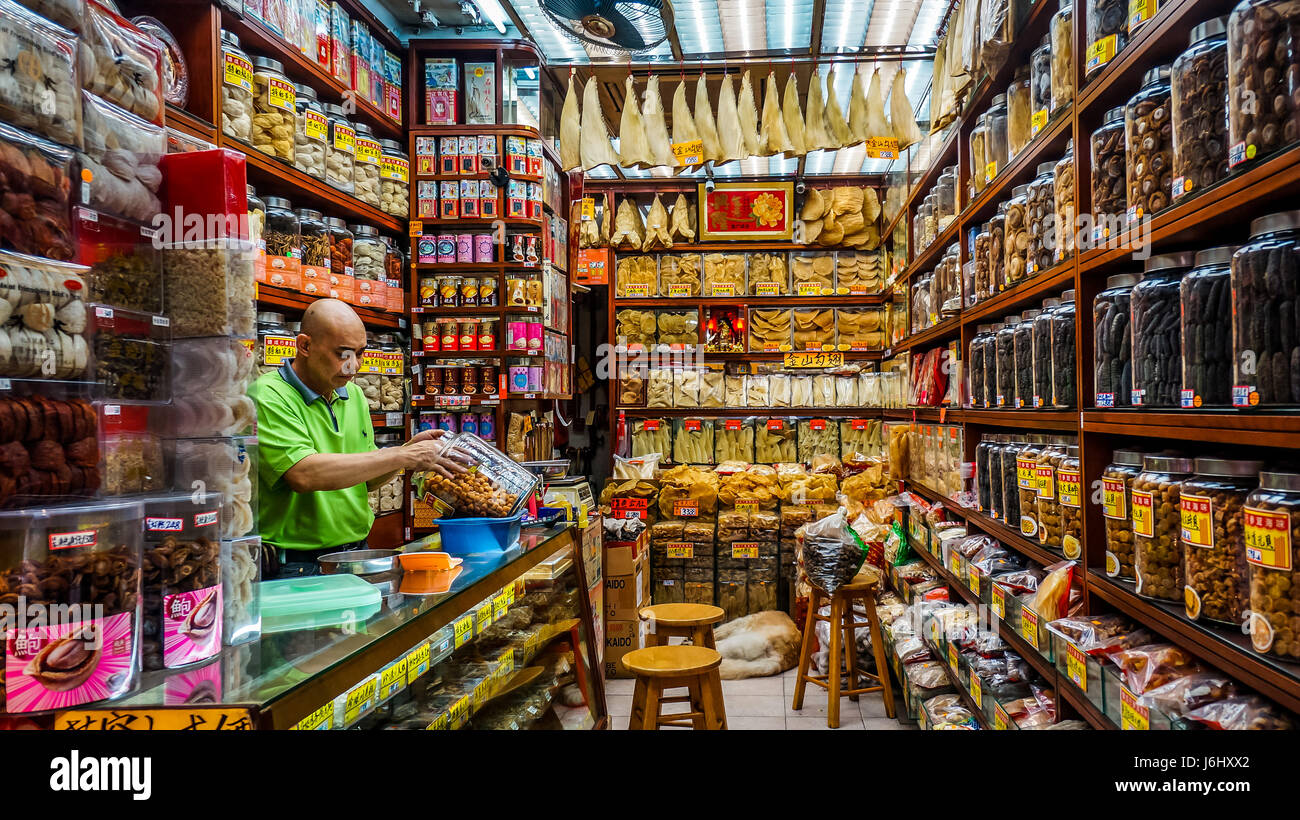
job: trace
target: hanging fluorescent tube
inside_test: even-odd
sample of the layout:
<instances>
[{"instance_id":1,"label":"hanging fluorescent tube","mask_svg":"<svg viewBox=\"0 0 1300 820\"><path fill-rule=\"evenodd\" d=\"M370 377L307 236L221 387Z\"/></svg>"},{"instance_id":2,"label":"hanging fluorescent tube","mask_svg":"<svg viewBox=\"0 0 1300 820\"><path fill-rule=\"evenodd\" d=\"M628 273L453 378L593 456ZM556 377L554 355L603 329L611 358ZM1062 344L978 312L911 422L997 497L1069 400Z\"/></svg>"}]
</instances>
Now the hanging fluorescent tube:
<instances>
[{"instance_id":1,"label":"hanging fluorescent tube","mask_svg":"<svg viewBox=\"0 0 1300 820\"><path fill-rule=\"evenodd\" d=\"M500 34L506 33L506 13L498 0L473 0L483 14L492 24Z\"/></svg>"}]
</instances>

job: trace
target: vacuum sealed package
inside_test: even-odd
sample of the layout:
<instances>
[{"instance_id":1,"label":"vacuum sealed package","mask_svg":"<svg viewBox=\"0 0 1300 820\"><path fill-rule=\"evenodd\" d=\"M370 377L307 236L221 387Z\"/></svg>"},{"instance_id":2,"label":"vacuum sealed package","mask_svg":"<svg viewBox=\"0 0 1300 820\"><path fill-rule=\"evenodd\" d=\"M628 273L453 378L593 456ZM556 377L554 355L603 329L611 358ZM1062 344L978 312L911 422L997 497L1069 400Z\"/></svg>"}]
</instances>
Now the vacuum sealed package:
<instances>
[{"instance_id":1,"label":"vacuum sealed package","mask_svg":"<svg viewBox=\"0 0 1300 820\"><path fill-rule=\"evenodd\" d=\"M830 594L852 580L866 559L867 549L850 526L843 510L805 526L803 551L805 572L810 582Z\"/></svg>"}]
</instances>

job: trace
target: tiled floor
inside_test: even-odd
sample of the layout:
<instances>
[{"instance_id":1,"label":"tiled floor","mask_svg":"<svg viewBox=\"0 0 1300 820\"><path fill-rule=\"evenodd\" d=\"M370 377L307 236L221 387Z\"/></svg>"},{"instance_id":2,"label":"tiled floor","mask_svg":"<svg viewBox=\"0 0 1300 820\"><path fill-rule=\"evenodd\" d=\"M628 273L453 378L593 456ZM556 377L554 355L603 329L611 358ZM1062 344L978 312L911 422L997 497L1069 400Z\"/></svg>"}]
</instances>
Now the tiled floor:
<instances>
[{"instance_id":1,"label":"tiled floor","mask_svg":"<svg viewBox=\"0 0 1300 820\"><path fill-rule=\"evenodd\" d=\"M796 675L795 669L780 676L722 682L728 728L733 730L814 729L827 730L826 716L827 694L821 688L811 684L806 686L803 708L797 712L791 709ZM861 696L857 704L846 697L840 703L840 730L901 730L914 729L885 716L884 703L880 692ZM606 680L607 701L613 729L627 729L634 683L631 679ZM668 704L664 712L686 711L686 704Z\"/></svg>"}]
</instances>

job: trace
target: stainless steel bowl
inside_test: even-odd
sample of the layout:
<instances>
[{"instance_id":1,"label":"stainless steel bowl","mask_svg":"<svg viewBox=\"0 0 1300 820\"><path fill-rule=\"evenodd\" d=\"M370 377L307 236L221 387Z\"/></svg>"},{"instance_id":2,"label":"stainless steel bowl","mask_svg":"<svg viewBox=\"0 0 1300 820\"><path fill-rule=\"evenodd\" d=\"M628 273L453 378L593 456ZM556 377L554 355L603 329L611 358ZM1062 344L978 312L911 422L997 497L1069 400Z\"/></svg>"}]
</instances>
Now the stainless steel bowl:
<instances>
[{"instance_id":1,"label":"stainless steel bowl","mask_svg":"<svg viewBox=\"0 0 1300 820\"><path fill-rule=\"evenodd\" d=\"M372 549L368 550L342 551L321 556L317 559L323 575L339 574L367 575L390 571L396 568L398 551L390 549Z\"/></svg>"}]
</instances>

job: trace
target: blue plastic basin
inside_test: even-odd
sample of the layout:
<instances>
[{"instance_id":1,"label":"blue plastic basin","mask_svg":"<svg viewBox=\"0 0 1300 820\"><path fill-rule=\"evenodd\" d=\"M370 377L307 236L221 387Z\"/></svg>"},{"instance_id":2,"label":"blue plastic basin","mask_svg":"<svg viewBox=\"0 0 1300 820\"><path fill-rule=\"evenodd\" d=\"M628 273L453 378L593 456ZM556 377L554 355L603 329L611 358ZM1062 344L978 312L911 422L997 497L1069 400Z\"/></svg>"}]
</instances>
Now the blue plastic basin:
<instances>
[{"instance_id":1,"label":"blue plastic basin","mask_svg":"<svg viewBox=\"0 0 1300 820\"><path fill-rule=\"evenodd\" d=\"M484 517L449 519L441 519L437 522L440 531L442 551L452 554L464 554L488 552L504 552L517 543L520 537L522 513L506 518L488 518Z\"/></svg>"}]
</instances>

